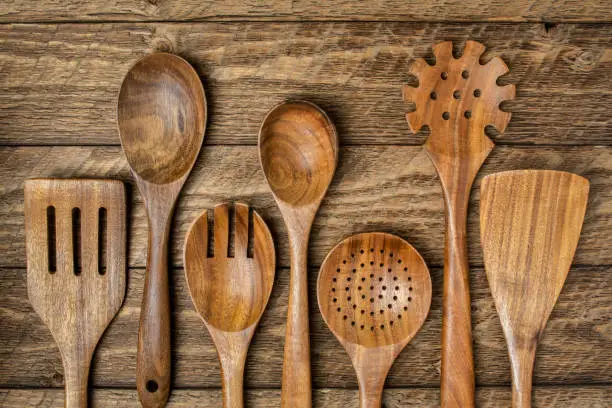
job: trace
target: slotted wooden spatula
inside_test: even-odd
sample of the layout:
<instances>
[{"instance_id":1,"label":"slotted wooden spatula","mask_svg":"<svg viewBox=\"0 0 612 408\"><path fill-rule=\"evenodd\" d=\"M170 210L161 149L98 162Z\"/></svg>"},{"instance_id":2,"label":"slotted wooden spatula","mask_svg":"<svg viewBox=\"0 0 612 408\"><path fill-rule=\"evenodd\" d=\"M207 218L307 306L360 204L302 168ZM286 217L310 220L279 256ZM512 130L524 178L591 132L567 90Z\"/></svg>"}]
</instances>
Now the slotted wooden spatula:
<instances>
[{"instance_id":1,"label":"slotted wooden spatula","mask_svg":"<svg viewBox=\"0 0 612 408\"><path fill-rule=\"evenodd\" d=\"M482 66L479 60L486 47L476 41L468 41L460 58L452 56L452 42L441 42L434 47L435 65L431 66L423 59L416 60L409 71L419 79L418 87L405 86L403 90L405 100L416 102L416 111L406 114L412 132L417 132L424 126L428 126L431 133L424 146L437 171L442 186L445 205L446 225L443 306L441 385L441 408L473 408L475 387L472 343L466 220L470 191L476 175L494 145L485 133L485 126L494 125L500 133L504 131L510 119L510 114L499 109L501 101L515 98L515 85L497 86L497 78L509 71L506 65L498 56Z\"/></svg>"},{"instance_id":2,"label":"slotted wooden spatula","mask_svg":"<svg viewBox=\"0 0 612 408\"><path fill-rule=\"evenodd\" d=\"M524 170L499 173L485 177L482 183L480 216L481 226L481 236L486 273L508 346L511 363L513 391L513 408L531 408L531 388L536 346L564 283L573 259L583 222L588 198L589 182L584 178L567 172Z\"/></svg>"},{"instance_id":3,"label":"slotted wooden spatula","mask_svg":"<svg viewBox=\"0 0 612 408\"><path fill-rule=\"evenodd\" d=\"M124 299L126 279L125 272L126 230L125 194L123 183L114 180L58 179L32 179L25 182L25 211L28 297L34 309L50 330L60 350L63 362L66 394L65 407L70 408L87 407L87 393L88 375L93 352L101 336L119 309Z\"/></svg>"}]
</instances>

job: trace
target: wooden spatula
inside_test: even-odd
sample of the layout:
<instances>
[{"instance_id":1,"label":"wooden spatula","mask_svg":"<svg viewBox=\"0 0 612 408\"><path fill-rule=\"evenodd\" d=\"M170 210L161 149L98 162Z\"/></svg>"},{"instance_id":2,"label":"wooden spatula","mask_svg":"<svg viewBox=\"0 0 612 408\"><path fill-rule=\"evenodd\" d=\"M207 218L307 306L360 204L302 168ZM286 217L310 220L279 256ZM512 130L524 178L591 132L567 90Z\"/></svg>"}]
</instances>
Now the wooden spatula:
<instances>
[{"instance_id":1,"label":"wooden spatula","mask_svg":"<svg viewBox=\"0 0 612 408\"><path fill-rule=\"evenodd\" d=\"M585 178L565 172L550 171L524 170L499 173L484 177L481 188L481 205L480 210L481 236L486 272L507 343L511 362L513 391L513 408L531 408L531 388L536 346L564 283L575 252L583 222L588 198L589 184Z\"/></svg>"},{"instance_id":2,"label":"wooden spatula","mask_svg":"<svg viewBox=\"0 0 612 408\"><path fill-rule=\"evenodd\" d=\"M64 370L67 408L87 407L87 393L88 375L93 352L101 336L119 309L125 297L126 231L125 191L122 182L110 180L61 179L32 179L25 182L25 212L28 296L33 307L51 332L61 352Z\"/></svg>"},{"instance_id":3,"label":"wooden spatula","mask_svg":"<svg viewBox=\"0 0 612 408\"><path fill-rule=\"evenodd\" d=\"M443 306L441 385L441 404L443 408L469 408L474 406L474 395L475 387L472 344L466 221L470 191L476 175L494 145L485 133L485 126L494 125L500 133L504 131L510 119L510 114L499 109L501 101L515 98L515 85L497 86L497 78L509 71L506 65L498 56L482 66L479 60L485 48L482 44L468 40L460 58L453 58L451 42L441 42L434 47L435 65L431 66L422 59L415 60L409 71L419 79L418 87L405 86L403 90L405 100L416 102L416 111L406 114L412 132L417 132L424 126L428 126L431 133L424 147L435 167L442 185L446 218Z\"/></svg>"},{"instance_id":4,"label":"wooden spatula","mask_svg":"<svg viewBox=\"0 0 612 408\"><path fill-rule=\"evenodd\" d=\"M230 229L231 224L228 204L222 204L215 207L213 229L214 250L212 254L207 253L209 239L207 211L203 212L192 224L186 237L184 255L185 272L192 301L205 324L216 346L221 365L224 401L224 408L243 408L243 385L244 367L248 349L257 325L266 307L273 285L275 270L275 253L272 237L263 219L253 210L252 215L252 222L249 222L249 206L238 202L235 206L235 232ZM234 235L233 254L230 254L230 234ZM249 246L249 235L253 237Z\"/></svg>"},{"instance_id":5,"label":"wooden spatula","mask_svg":"<svg viewBox=\"0 0 612 408\"><path fill-rule=\"evenodd\" d=\"M347 238L330 251L320 269L317 286L318 304L325 321L350 356L358 378L360 393L360 407L365 408L380 408L384 383L389 370L398 355L419 330L427 317L431 301L431 282L428 268L419 253L405 240L387 233L364 233Z\"/></svg>"}]
</instances>

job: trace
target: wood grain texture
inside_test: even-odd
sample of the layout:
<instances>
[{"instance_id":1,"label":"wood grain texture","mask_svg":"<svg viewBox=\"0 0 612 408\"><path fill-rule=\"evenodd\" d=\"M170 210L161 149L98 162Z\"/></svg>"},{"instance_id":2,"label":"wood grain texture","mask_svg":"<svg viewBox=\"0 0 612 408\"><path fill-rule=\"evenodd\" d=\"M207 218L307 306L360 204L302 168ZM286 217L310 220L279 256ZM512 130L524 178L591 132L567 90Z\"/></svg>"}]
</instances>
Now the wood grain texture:
<instances>
[{"instance_id":1,"label":"wood grain texture","mask_svg":"<svg viewBox=\"0 0 612 408\"><path fill-rule=\"evenodd\" d=\"M564 386L592 383L612 383L612 357L609 345L612 338L609 317L612 312L612 287L609 283L610 267L582 267L572 269L542 337L536 361L534 383ZM31 308L26 296L26 271L22 269L1 269L0 289L0 384L4 387L63 387L63 374L60 355L50 334ZM220 388L219 363L215 348L189 298L183 270L172 270L171 279L175 303L173 319L174 323L175 388ZM92 386L135 388L136 345L144 269L130 269L128 277L128 292L124 306L103 337L94 357L91 379ZM262 318L250 348L245 371L245 387L280 388L281 380L289 279L288 268L278 270L268 307ZM477 385L504 385L510 391L510 367L502 331L484 271L480 268L472 268L471 273L476 375ZM442 280L442 269L431 270L433 294L430 314L421 330L402 352L389 372L386 388L413 386L439 387ZM323 321L317 309L315 293L317 270L309 270L313 387L357 388L358 384L350 359Z\"/></svg>"},{"instance_id":2,"label":"wood grain texture","mask_svg":"<svg viewBox=\"0 0 612 408\"><path fill-rule=\"evenodd\" d=\"M410 67L410 73L417 77L418 83L416 87L406 85L403 89L404 100L415 104L415 110L407 114L407 120L412 131L416 133L426 125L431 133L423 146L437 172L442 188L445 206L445 244L443 308L441 387L441 408L465 408L474 407L475 381L474 377L467 242L467 216L471 189L476 175L495 145L485 133L485 127L492 125L503 134L511 117L510 113L500 110L501 103L513 99L516 92L514 84L497 86L498 77L508 72L508 67L500 57L495 57L483 66L479 61L486 48L479 42L468 40L458 59L453 56L453 43L448 41L432 45L436 65L430 65L423 59L416 59Z\"/></svg>"},{"instance_id":3,"label":"wood grain texture","mask_svg":"<svg viewBox=\"0 0 612 408\"><path fill-rule=\"evenodd\" d=\"M258 143L260 163L267 182L283 217L288 236L291 268L291 277L283 367L283 388L281 406L287 408L308 408L312 407L311 384L307 265L310 233L317 212L333 178L337 166L339 145L338 137L335 127L325 112L312 103L303 101L283 102L270 110L262 122L259 134Z\"/></svg>"},{"instance_id":4,"label":"wood grain texture","mask_svg":"<svg viewBox=\"0 0 612 408\"><path fill-rule=\"evenodd\" d=\"M65 408L86 408L88 404L88 383L91 360L95 349L102 335L120 308L126 293L126 196L123 184L115 180L59 179L35 179L26 181L24 196L28 268L27 273L28 298L33 308L52 334L61 352L65 379Z\"/></svg>"},{"instance_id":5,"label":"wood grain texture","mask_svg":"<svg viewBox=\"0 0 612 408\"><path fill-rule=\"evenodd\" d=\"M230 221L229 204L220 204L214 207L213 230L210 235L214 241L212 254L208 255L209 243L208 212L204 212L192 223L185 241L184 261L186 278L190 295L196 310L204 322L215 344L221 367L223 390L223 408L244 408L243 389L244 368L250 342L268 302L274 281L275 269L275 258L274 243L266 224L255 210L250 216L249 206L242 203L234 203L234 222ZM249 235L252 236L251 251L249 255ZM234 238L231 246L230 237Z\"/></svg>"},{"instance_id":6,"label":"wood grain texture","mask_svg":"<svg viewBox=\"0 0 612 408\"><path fill-rule=\"evenodd\" d=\"M421 328L429 312L431 301L431 280L428 268L419 253L406 241L394 235L382 233L364 233L351 236L336 245L326 257L320 269L317 281L317 298L320 311L325 322L349 355L358 379L360 395L360 408L381 408L384 384L388 373L396 358Z\"/></svg>"},{"instance_id":7,"label":"wood grain texture","mask_svg":"<svg viewBox=\"0 0 612 408\"><path fill-rule=\"evenodd\" d=\"M481 224L481 239L487 276L504 332L511 359L514 408L530 408L533 366L535 361L537 344L564 284L572 262L582 227L588 199L589 183L587 179L568 172L520 170L494 174L486 177L482 184L480 220Z\"/></svg>"},{"instance_id":8,"label":"wood grain texture","mask_svg":"<svg viewBox=\"0 0 612 408\"><path fill-rule=\"evenodd\" d=\"M183 186L193 167L204 139L207 114L205 93L197 73L184 59L170 53L152 53L138 60L125 76L117 99L117 120L122 148L146 207L148 224L147 271L138 340L137 382L141 404L146 408L163 408L169 396L171 377L171 305L168 283L168 245L175 204Z\"/></svg>"},{"instance_id":9,"label":"wood grain texture","mask_svg":"<svg viewBox=\"0 0 612 408\"><path fill-rule=\"evenodd\" d=\"M512 115L512 121L504 134L491 133L496 144L612 145L612 124L609 114L612 62L612 25L584 24L561 24L557 25L484 23L479 24L391 23L247 23L124 24L16 24L0 25L0 143L16 145L31 144L119 144L115 116L115 102L123 76L140 57L155 50L177 53L193 64L207 87L210 122L207 132L207 144L256 144L260 122L270 108L288 98L309 99L325 109L336 125L343 144L423 144L427 134L410 134L403 118L408 109L402 100L400 88L411 79L407 71L414 58L431 56L431 45L442 40L452 40L458 52L468 39L481 41L490 51L483 56L484 63L494 55L501 56L512 71L500 79L500 84L517 84L517 98L504 106Z\"/></svg>"},{"instance_id":10,"label":"wood grain texture","mask_svg":"<svg viewBox=\"0 0 612 408\"><path fill-rule=\"evenodd\" d=\"M525 0L510 2L491 0L480 2L442 1L414 1L388 0L377 2L366 2L355 0L292 0L279 0L262 3L237 1L157 0L140 1L134 0L114 0L106 2L99 0L83 3L67 0L53 1L47 0L37 4L30 1L9 0L0 5L0 22L59 21L139 21L156 20L189 21L206 19L215 20L342 20L427 21L612 21L612 14L604 2L595 0L564 0L560 1L546 0L535 3Z\"/></svg>"},{"instance_id":11,"label":"wood grain texture","mask_svg":"<svg viewBox=\"0 0 612 408\"><path fill-rule=\"evenodd\" d=\"M534 388L534 408L549 408L558 405L569 408L607 408L612 397L612 386L558 387L546 386ZM56 389L23 390L15 389L0 389L0 404L4 407L63 408L61 392ZM386 390L383 402L387 408L404 408L408 407L435 408L439 406L439 394L437 390L424 388ZM222 397L220 390L175 390L170 399L167 408L191 408L195 406L204 406L211 407L220 406ZM358 390L326 389L315 389L313 395L315 408L344 408L348 406L358 406ZM92 398L96 407L107 408L133 408L136 395L136 390L114 389L95 389ZM510 389L497 387L487 387L476 389L476 400L479 408L497 408L510 405ZM268 408L280 405L280 390L253 389L246 392L251 408Z\"/></svg>"},{"instance_id":12,"label":"wood grain texture","mask_svg":"<svg viewBox=\"0 0 612 408\"><path fill-rule=\"evenodd\" d=\"M379 230L405 237L418 249L429 266L443 265L444 215L442 193L434 169L422 147L402 146L364 146L340 148L336 175L313 226L309 258L310 267L318 267L331 247L345 237L356 233ZM268 224L276 243L279 266L290 266L289 249L284 224L259 166L258 150L255 146L225 147L204 148L178 202L177 218L172 233L172 265L181 265L183 239L190 223L201 211L231 197L248 203L259 212ZM0 178L3 182L0 198L0 265L25 267L22 196L23 180L32 177L103 177L131 181L127 164L118 147L0 147ZM557 169L580 174L590 180L592 191L582 235L574 262L584 265L612 265L612 238L608 232L612 227L611 207L612 197L612 147L509 147L499 146L494 149L481 170L479 177L499 171L528 168ZM130 266L144 266L146 261L147 231L146 213L141 198L133 184L131 190L131 219L128 257ZM469 259L471 265L482 265L478 221L478 190L481 180L477 177L468 213Z\"/></svg>"}]
</instances>

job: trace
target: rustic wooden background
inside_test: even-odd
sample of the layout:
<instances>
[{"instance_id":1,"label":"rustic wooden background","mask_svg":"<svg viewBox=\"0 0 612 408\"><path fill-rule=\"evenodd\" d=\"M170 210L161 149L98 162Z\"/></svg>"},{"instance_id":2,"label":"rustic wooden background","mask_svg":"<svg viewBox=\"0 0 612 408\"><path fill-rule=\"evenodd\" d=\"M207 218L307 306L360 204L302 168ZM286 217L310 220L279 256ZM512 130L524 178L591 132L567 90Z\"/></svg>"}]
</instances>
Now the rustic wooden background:
<instances>
[{"instance_id":1,"label":"rustic wooden background","mask_svg":"<svg viewBox=\"0 0 612 408\"><path fill-rule=\"evenodd\" d=\"M414 57L431 57L431 44L452 39L458 52L467 38L483 42L489 48L482 61L500 54L512 70L499 82L517 84L517 98L503 106L514 115L505 134L488 131L497 145L479 175L521 168L561 169L577 173L591 180L590 203L574 265L538 349L534 381L536 407L608 407L612 405L612 250L612 24L612 8L609 0L479 1L437 0L386 0L374 2L343 0L208 1L204 0L5 0L0 3L0 361L0 404L4 407L63 407L63 379L60 355L47 329L34 313L27 301L23 217L23 180L32 177L107 177L124 180L130 187L131 201L128 292L125 304L98 347L91 375L93 404L98 407L138 407L134 381L137 331L146 249L146 222L141 198L135 189L119 144L115 121L116 96L123 76L138 58L157 49L179 54L195 66L205 86L210 108L205 145L178 205L172 249L174 309L174 388L169 407L221 406L219 367L211 340L188 299L180 254L188 224L200 211L224 200L244 200L256 208L270 224L277 243L279 268L272 298L252 345L246 369L247 402L250 407L278 407L288 280L288 255L285 230L259 166L256 147L258 127L267 109L286 98L306 98L324 107L338 126L342 146L338 172L314 225L310 255L311 283L326 252L339 240L352 233L381 229L409 238L431 266L434 288L432 309L427 322L390 371L385 391L385 407L438 407L440 358L441 268L443 261L443 203L435 171L420 147L426 134L411 134L403 116L408 107L401 101L401 85L412 80L406 70ZM475 184L469 222L473 321L479 408L510 406L509 365L504 341L482 266L477 223L479 181ZM357 406L356 379L347 356L322 322L311 289L311 324L315 406L320 407Z\"/></svg>"}]
</instances>

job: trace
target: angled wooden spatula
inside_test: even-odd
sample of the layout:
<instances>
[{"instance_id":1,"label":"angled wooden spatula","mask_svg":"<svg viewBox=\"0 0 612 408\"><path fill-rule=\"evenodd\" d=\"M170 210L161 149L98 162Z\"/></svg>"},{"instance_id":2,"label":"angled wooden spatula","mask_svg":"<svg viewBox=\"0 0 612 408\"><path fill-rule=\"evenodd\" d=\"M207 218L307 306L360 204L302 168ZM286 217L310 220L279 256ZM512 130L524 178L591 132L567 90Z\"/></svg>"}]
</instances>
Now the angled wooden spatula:
<instances>
[{"instance_id":1,"label":"angled wooden spatula","mask_svg":"<svg viewBox=\"0 0 612 408\"><path fill-rule=\"evenodd\" d=\"M565 172L551 171L522 170L494 174L484 178L481 189L481 206L480 210L481 236L486 273L503 329L509 351L512 373L513 395L513 408L530 408L532 377L537 343L560 293L573 259L583 222L588 198L589 183L585 178Z\"/></svg>"},{"instance_id":2,"label":"angled wooden spatula","mask_svg":"<svg viewBox=\"0 0 612 408\"><path fill-rule=\"evenodd\" d=\"M27 275L28 297L34 309L50 330L60 350L63 362L66 394L65 408L87 408L87 389L89 369L93 353L100 338L122 304L125 294L126 215L124 186L121 182L112 180L60 179L35 179L26 181L24 207L26 231Z\"/></svg>"}]
</instances>

